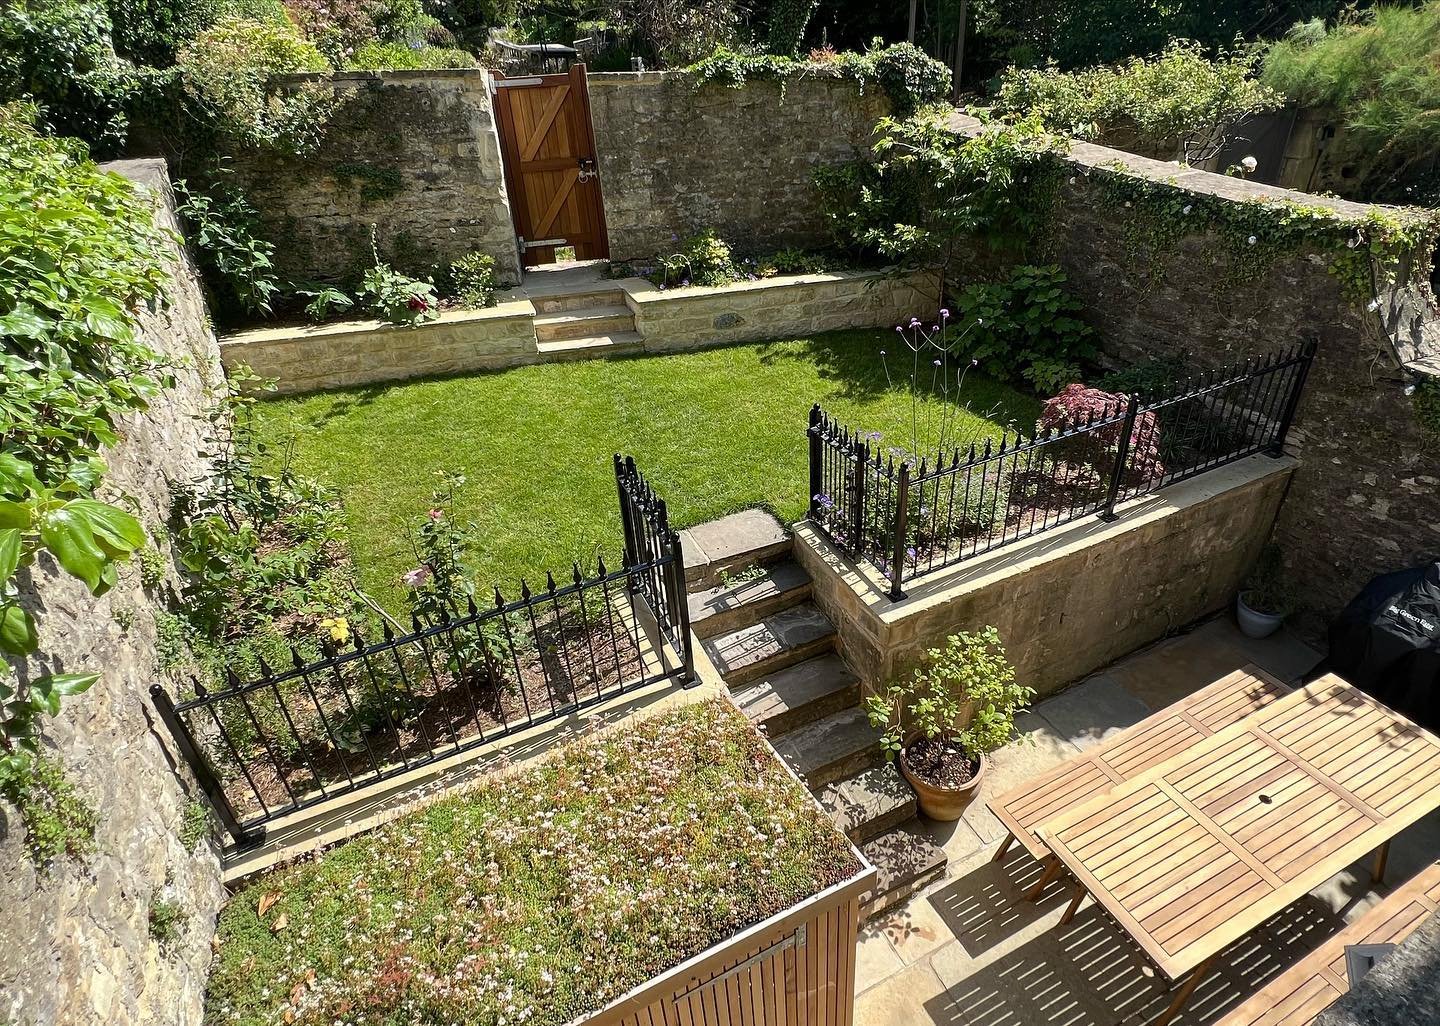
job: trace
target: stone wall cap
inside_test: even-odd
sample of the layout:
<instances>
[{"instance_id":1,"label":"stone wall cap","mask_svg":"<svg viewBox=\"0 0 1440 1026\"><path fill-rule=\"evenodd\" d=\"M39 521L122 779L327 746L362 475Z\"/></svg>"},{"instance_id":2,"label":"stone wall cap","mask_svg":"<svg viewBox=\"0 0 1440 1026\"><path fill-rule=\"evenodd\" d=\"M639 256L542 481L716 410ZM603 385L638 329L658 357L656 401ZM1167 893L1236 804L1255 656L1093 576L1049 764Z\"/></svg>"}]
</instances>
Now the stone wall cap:
<instances>
[{"instance_id":1,"label":"stone wall cap","mask_svg":"<svg viewBox=\"0 0 1440 1026\"><path fill-rule=\"evenodd\" d=\"M1209 196L1239 202L1285 202L1328 209L1347 219L1363 218L1373 210L1382 210L1404 218L1422 220L1431 216L1428 212L1412 207L1362 203L1287 189L1139 155L1122 150L1072 138L1064 158L1081 169L1122 173L1159 184L1167 184L1194 195ZM961 111L947 117L947 125L955 132L967 136L976 134L985 126L982 121Z\"/></svg>"},{"instance_id":2,"label":"stone wall cap","mask_svg":"<svg viewBox=\"0 0 1440 1026\"><path fill-rule=\"evenodd\" d=\"M892 273L890 269L866 269L792 275L782 275L738 282L716 287L698 286L677 287L662 289L642 277L620 279L617 283L635 303L648 303L676 301L764 291L813 284L879 279ZM918 272L902 277L913 277Z\"/></svg>"},{"instance_id":3,"label":"stone wall cap","mask_svg":"<svg viewBox=\"0 0 1440 1026\"><path fill-rule=\"evenodd\" d=\"M397 325L377 320L355 320L313 325L297 325L243 330L225 335L219 341L223 347L280 342L321 337L341 337L353 334L367 335L387 331L398 333L422 331L428 328L475 322L533 318L535 311L533 304L527 300L499 303L494 307L477 310L457 310L444 312L436 320L417 325Z\"/></svg>"}]
</instances>

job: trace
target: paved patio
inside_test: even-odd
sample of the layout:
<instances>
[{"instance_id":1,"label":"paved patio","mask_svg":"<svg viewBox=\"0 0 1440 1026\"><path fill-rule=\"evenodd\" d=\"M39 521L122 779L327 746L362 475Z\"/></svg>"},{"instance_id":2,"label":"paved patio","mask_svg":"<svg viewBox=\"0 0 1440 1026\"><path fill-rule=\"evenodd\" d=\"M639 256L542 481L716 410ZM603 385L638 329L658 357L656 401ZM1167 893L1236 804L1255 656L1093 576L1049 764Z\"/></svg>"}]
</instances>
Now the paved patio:
<instances>
[{"instance_id":1,"label":"paved patio","mask_svg":"<svg viewBox=\"0 0 1440 1026\"><path fill-rule=\"evenodd\" d=\"M1293 683L1317 663L1320 655L1287 632L1261 642L1246 638L1224 617L1134 654L1036 706L1016 723L1032 742L1012 745L993 755L982 794L957 824L928 824L933 838L951 858L946 876L917 897L862 929L857 967L856 1026L1142 1026L1161 1014L1169 1000L1170 986L1149 968L1133 943L1089 902L1065 928L1057 926L1071 893L1053 884L1039 904L1023 901L1023 892L1038 879L1040 866L1017 844L1002 864L989 861L1006 831L984 805L983 798L1002 792L1230 672L1252 662ZM1336 876L1225 955L1216 971L1203 983L1174 1026L1209 1026L1254 990L1378 900L1365 865L1359 863ZM1395 838L1386 879L1396 885L1440 856L1440 817L1430 817Z\"/></svg>"}]
</instances>

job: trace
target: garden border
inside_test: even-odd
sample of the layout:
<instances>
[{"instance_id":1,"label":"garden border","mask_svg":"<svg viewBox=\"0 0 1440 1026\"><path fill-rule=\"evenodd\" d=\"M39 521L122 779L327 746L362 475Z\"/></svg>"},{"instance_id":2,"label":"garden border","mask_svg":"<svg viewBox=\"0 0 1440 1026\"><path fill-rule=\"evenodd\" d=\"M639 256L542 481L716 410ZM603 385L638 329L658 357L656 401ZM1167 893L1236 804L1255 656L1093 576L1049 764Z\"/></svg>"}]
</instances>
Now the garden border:
<instances>
[{"instance_id":1,"label":"garden border","mask_svg":"<svg viewBox=\"0 0 1440 1026\"><path fill-rule=\"evenodd\" d=\"M580 292L621 291L641 337L639 345L547 354L540 351L535 332L536 307L520 288L508 291L495 308L446 312L436 320L413 326L394 325L372 320L247 330L220 338L221 358L228 372L245 365L263 379L274 379L281 395L517 367L541 363L694 350L730 344L802 336L833 330L889 327L936 303L933 295L925 293L930 274L869 270L780 276L713 288L692 287L663 290L644 279L630 278L587 284Z\"/></svg>"}]
</instances>

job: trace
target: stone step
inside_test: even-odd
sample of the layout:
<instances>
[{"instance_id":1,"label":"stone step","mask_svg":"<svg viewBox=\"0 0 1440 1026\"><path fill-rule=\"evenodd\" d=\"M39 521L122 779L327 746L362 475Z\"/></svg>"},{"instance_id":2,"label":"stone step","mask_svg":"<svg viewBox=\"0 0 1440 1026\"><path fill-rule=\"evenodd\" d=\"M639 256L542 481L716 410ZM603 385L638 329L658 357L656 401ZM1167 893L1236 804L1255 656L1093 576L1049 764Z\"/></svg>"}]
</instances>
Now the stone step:
<instances>
[{"instance_id":1,"label":"stone step","mask_svg":"<svg viewBox=\"0 0 1440 1026\"><path fill-rule=\"evenodd\" d=\"M721 573L737 574L753 566L762 566L787 558L793 549L789 531L773 516L762 509L749 509L687 529L681 533L685 559L686 581L691 590L703 590L719 585Z\"/></svg>"},{"instance_id":2,"label":"stone step","mask_svg":"<svg viewBox=\"0 0 1440 1026\"><path fill-rule=\"evenodd\" d=\"M917 810L916 795L893 762L888 761L857 774L834 782L821 789L815 797L830 814L837 827L856 844L863 844L875 837L913 818Z\"/></svg>"},{"instance_id":3,"label":"stone step","mask_svg":"<svg viewBox=\"0 0 1440 1026\"><path fill-rule=\"evenodd\" d=\"M547 359L556 361L592 359L632 354L643 351L643 337L636 331L537 343L537 351Z\"/></svg>"},{"instance_id":4,"label":"stone step","mask_svg":"<svg viewBox=\"0 0 1440 1026\"><path fill-rule=\"evenodd\" d=\"M879 743L879 734L870 724L864 710L852 706L795 729L772 740L773 747L796 773L803 778L812 791L822 789L832 783L879 765L883 758Z\"/></svg>"},{"instance_id":5,"label":"stone step","mask_svg":"<svg viewBox=\"0 0 1440 1026\"><path fill-rule=\"evenodd\" d=\"M812 582L809 574L795 562L788 561L764 567L754 567L741 572L737 579L726 573L720 573L720 583L703 591L690 593L688 601L692 631L700 638L708 638L753 624L768 614L796 604L809 597Z\"/></svg>"},{"instance_id":6,"label":"stone step","mask_svg":"<svg viewBox=\"0 0 1440 1026\"><path fill-rule=\"evenodd\" d=\"M734 693L735 702L744 713L773 739L823 717L854 706L860 698L860 681L838 656L832 654L813 658L766 675Z\"/></svg>"},{"instance_id":7,"label":"stone step","mask_svg":"<svg viewBox=\"0 0 1440 1026\"><path fill-rule=\"evenodd\" d=\"M726 684L735 687L754 681L765 675L834 649L835 628L826 615L812 604L807 602L772 614L749 626L702 641L702 645Z\"/></svg>"},{"instance_id":8,"label":"stone step","mask_svg":"<svg viewBox=\"0 0 1440 1026\"><path fill-rule=\"evenodd\" d=\"M592 307L537 315L533 318L537 340L541 343L635 331L634 314L624 305L617 307Z\"/></svg>"},{"instance_id":9,"label":"stone step","mask_svg":"<svg viewBox=\"0 0 1440 1026\"><path fill-rule=\"evenodd\" d=\"M531 300L538 314L549 314L595 307L626 307L625 294L622 290L607 287L561 294L533 296Z\"/></svg>"},{"instance_id":10,"label":"stone step","mask_svg":"<svg viewBox=\"0 0 1440 1026\"><path fill-rule=\"evenodd\" d=\"M874 889L862 898L862 920L870 918L907 899L944 874L947 861L945 851L906 824L882 834L861 846L862 852L878 870L878 878Z\"/></svg>"}]
</instances>

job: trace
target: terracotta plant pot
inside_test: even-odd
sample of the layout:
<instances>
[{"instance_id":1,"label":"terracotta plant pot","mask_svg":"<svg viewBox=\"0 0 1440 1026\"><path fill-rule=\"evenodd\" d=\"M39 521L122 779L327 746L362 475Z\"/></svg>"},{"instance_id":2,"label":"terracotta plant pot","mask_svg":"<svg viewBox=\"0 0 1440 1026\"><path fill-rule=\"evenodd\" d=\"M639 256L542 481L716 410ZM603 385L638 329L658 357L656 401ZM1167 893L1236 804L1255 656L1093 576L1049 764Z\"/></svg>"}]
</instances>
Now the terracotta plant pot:
<instances>
[{"instance_id":1,"label":"terracotta plant pot","mask_svg":"<svg viewBox=\"0 0 1440 1026\"><path fill-rule=\"evenodd\" d=\"M943 821L958 820L978 793L987 765L987 759L983 754L979 756L977 770L973 777L959 788L938 787L920 778L910 770L904 749L897 760L902 774L916 792L921 813L932 820Z\"/></svg>"}]
</instances>

